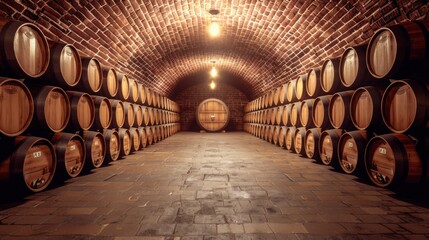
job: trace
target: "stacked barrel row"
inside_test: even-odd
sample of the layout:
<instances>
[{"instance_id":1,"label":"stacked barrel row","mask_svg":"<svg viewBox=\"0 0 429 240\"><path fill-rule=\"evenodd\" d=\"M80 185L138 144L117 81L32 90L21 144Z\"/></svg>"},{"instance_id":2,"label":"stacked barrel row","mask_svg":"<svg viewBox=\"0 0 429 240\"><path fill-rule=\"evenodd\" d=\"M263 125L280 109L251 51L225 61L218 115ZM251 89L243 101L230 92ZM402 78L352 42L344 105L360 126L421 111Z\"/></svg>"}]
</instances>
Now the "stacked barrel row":
<instances>
[{"instance_id":1,"label":"stacked barrel row","mask_svg":"<svg viewBox=\"0 0 429 240\"><path fill-rule=\"evenodd\" d=\"M363 178L369 177L374 184L383 187L393 187L425 184L429 178L427 148L427 129L429 125L429 91L428 76L425 70L428 65L429 42L428 33L429 21L404 23L379 29L367 44L347 48L339 58L331 58L324 61L320 69L315 68L256 99L245 105L245 130L256 136L306 157L315 159L349 174L355 174Z\"/></svg>"},{"instance_id":2,"label":"stacked barrel row","mask_svg":"<svg viewBox=\"0 0 429 240\"><path fill-rule=\"evenodd\" d=\"M180 110L177 104L166 97L128 77L124 74L111 67L101 65L95 57L81 57L78 52L72 45L58 42L48 42L38 27L32 24L15 21L0 21L0 139L1 143L0 156L0 183L9 186L16 186L31 192L43 191L55 179L62 181L68 178L78 176L85 169L90 170L116 160L164 139L179 131Z\"/></svg>"}]
</instances>

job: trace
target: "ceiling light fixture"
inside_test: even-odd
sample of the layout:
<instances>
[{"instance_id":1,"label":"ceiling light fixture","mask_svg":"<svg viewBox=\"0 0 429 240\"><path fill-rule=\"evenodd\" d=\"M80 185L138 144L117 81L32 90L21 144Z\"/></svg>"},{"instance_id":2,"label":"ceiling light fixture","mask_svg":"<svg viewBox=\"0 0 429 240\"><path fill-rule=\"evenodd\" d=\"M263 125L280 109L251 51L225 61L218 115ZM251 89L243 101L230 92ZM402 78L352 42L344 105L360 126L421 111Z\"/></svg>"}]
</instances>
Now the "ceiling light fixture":
<instances>
[{"instance_id":1,"label":"ceiling light fixture","mask_svg":"<svg viewBox=\"0 0 429 240\"><path fill-rule=\"evenodd\" d=\"M210 87L213 91L216 87L216 84L212 78L212 80L210 84Z\"/></svg>"},{"instance_id":2,"label":"ceiling light fixture","mask_svg":"<svg viewBox=\"0 0 429 240\"><path fill-rule=\"evenodd\" d=\"M215 16L219 14L219 10L215 9L212 9L208 12L210 13L212 17L211 16L211 21L209 29L210 36L215 37L219 36L220 34L220 26L218 22L216 17Z\"/></svg>"}]
</instances>

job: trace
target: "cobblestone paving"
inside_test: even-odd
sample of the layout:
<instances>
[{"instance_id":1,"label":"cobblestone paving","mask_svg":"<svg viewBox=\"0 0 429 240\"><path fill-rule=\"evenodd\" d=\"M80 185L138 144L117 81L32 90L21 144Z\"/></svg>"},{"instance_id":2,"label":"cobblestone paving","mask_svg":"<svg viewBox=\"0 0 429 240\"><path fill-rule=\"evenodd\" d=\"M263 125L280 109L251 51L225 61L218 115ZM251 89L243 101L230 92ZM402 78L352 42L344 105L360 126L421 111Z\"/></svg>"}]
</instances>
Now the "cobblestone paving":
<instances>
[{"instance_id":1,"label":"cobblestone paving","mask_svg":"<svg viewBox=\"0 0 429 240\"><path fill-rule=\"evenodd\" d=\"M0 205L0 239L105 239L128 240L142 239L155 240L171 239L178 240L225 239L427 239L429 235L429 198L427 194L419 193L396 194L388 190L375 187L352 176L336 172L330 168L300 157L245 133L223 133L215 134L182 132L142 151L85 175L69 180L64 184L40 193L31 195L20 201L3 201ZM8 192L3 192L1 196L6 196Z\"/></svg>"}]
</instances>

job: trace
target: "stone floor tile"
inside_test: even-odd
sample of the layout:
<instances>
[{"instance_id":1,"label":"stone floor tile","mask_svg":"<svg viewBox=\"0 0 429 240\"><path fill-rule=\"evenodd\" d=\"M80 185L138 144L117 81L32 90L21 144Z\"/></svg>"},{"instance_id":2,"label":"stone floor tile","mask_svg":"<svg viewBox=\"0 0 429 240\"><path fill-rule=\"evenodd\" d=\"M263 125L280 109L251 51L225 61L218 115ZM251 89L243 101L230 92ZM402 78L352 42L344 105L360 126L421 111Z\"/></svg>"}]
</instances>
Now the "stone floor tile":
<instances>
[{"instance_id":1,"label":"stone floor tile","mask_svg":"<svg viewBox=\"0 0 429 240\"><path fill-rule=\"evenodd\" d=\"M303 223L304 226L308 233L316 234L331 235L335 235L340 234L347 233L347 231L342 225L334 223Z\"/></svg>"},{"instance_id":2,"label":"stone floor tile","mask_svg":"<svg viewBox=\"0 0 429 240\"><path fill-rule=\"evenodd\" d=\"M175 224L154 223L153 223L142 223L138 231L137 235L144 236L159 236L172 235L174 231L175 227Z\"/></svg>"},{"instance_id":3,"label":"stone floor tile","mask_svg":"<svg viewBox=\"0 0 429 240\"><path fill-rule=\"evenodd\" d=\"M300 223L268 223L269 226L274 233L284 234L297 233L308 233L305 227Z\"/></svg>"},{"instance_id":4,"label":"stone floor tile","mask_svg":"<svg viewBox=\"0 0 429 240\"><path fill-rule=\"evenodd\" d=\"M216 224L224 223L226 222L225 217L222 215L195 215L194 222L197 223L218 223Z\"/></svg>"},{"instance_id":5,"label":"stone floor tile","mask_svg":"<svg viewBox=\"0 0 429 240\"><path fill-rule=\"evenodd\" d=\"M244 228L242 224L217 224L217 233L220 234L230 233L235 234L243 234L244 232Z\"/></svg>"},{"instance_id":6,"label":"stone floor tile","mask_svg":"<svg viewBox=\"0 0 429 240\"><path fill-rule=\"evenodd\" d=\"M177 224L175 230L174 235L180 236L193 235L211 235L216 234L216 224Z\"/></svg>"},{"instance_id":7,"label":"stone floor tile","mask_svg":"<svg viewBox=\"0 0 429 240\"><path fill-rule=\"evenodd\" d=\"M266 223L245 223L243 224L245 232L246 233L273 233L273 232Z\"/></svg>"}]
</instances>

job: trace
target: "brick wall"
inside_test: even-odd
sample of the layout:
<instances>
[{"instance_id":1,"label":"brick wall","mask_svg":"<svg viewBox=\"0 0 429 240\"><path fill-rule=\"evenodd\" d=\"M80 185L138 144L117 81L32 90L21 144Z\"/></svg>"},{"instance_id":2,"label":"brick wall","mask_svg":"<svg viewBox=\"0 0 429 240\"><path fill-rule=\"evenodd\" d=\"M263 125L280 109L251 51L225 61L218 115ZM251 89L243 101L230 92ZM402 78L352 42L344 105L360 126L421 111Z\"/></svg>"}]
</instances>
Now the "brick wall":
<instances>
[{"instance_id":1,"label":"brick wall","mask_svg":"<svg viewBox=\"0 0 429 240\"><path fill-rule=\"evenodd\" d=\"M200 129L196 122L196 111L200 103L204 100L210 98L216 98L221 100L228 106L230 114L230 120L226 128L227 131L233 131L242 130L243 126L243 107L248 101L247 97L238 89L228 84L218 82L215 90L211 90L208 85L208 82L204 82L189 87L181 91L174 100L178 103L181 109L181 124L182 130L189 131L187 130L195 131L199 131Z\"/></svg>"},{"instance_id":2,"label":"brick wall","mask_svg":"<svg viewBox=\"0 0 429 240\"><path fill-rule=\"evenodd\" d=\"M0 0L0 17L23 20L37 23L49 39L74 44L82 55L95 56L104 64L113 66L141 82L168 96L173 94L174 86L186 76L195 72L207 70L211 67L211 60L216 59L219 70L243 77L253 89L253 98L307 71L311 68L320 66L325 58L340 55L344 48L350 45L357 45L368 41L376 29L380 27L405 21L428 18L429 4L427 0L271 0L202 1L190 0L166 1L156 0L134 1L126 0L122 1L104 0L91 1L73 0L49 0L41 1L19 0ZM215 40L209 38L206 30L211 18L208 11L211 7L221 10L218 19L222 29L221 37Z\"/></svg>"}]
</instances>

